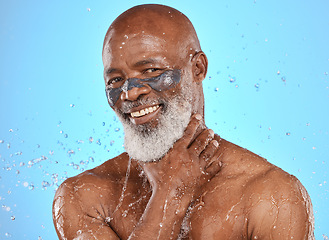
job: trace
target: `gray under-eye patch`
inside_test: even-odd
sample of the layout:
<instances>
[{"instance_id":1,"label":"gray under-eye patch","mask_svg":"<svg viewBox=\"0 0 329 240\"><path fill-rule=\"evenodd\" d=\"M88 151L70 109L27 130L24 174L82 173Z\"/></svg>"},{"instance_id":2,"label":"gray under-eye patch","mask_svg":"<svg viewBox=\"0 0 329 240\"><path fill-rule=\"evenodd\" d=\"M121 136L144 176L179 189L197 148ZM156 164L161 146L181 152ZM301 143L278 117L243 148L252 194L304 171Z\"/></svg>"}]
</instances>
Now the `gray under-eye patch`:
<instances>
[{"instance_id":1,"label":"gray under-eye patch","mask_svg":"<svg viewBox=\"0 0 329 240\"><path fill-rule=\"evenodd\" d=\"M181 70L177 69L173 69L175 70L170 70L166 71L160 75L152 78L141 79L137 78L131 78L127 79L123 85L118 88L113 88L107 87L106 90L108 101L111 107L115 105L115 104L119 98L122 92L126 92L136 87L136 88L140 88L144 86L145 84L150 86L153 89L158 92L165 91L172 88L177 85L180 81L181 77Z\"/></svg>"}]
</instances>

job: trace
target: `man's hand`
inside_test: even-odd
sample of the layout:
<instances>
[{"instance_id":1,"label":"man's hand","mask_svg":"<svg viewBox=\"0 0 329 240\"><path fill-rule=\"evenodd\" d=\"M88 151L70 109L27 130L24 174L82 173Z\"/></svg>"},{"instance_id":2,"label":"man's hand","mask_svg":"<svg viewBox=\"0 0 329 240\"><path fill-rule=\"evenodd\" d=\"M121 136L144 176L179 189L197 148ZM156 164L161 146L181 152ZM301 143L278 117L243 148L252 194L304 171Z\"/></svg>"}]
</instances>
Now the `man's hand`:
<instances>
[{"instance_id":1,"label":"man's hand","mask_svg":"<svg viewBox=\"0 0 329 240\"><path fill-rule=\"evenodd\" d=\"M182 222L192 201L199 196L202 186L220 171L221 165L219 161L219 143L214 138L214 132L210 129L206 129L201 116L198 114L193 116L184 133L183 137L176 142L173 147L160 161L152 162L140 163L152 187L152 195L140 221L128 239L155 239L155 235L159 239L177 239L180 232Z\"/></svg>"},{"instance_id":2,"label":"man's hand","mask_svg":"<svg viewBox=\"0 0 329 240\"><path fill-rule=\"evenodd\" d=\"M192 117L192 118L184 133L183 137L176 142L173 147L160 161L156 162L142 163L143 168L154 191L165 191L174 192L182 194L190 194L193 198L200 188L216 174L220 171L221 165L218 159L219 157L219 143L214 138L214 132L210 129L205 128L201 115L197 114Z\"/></svg>"}]
</instances>

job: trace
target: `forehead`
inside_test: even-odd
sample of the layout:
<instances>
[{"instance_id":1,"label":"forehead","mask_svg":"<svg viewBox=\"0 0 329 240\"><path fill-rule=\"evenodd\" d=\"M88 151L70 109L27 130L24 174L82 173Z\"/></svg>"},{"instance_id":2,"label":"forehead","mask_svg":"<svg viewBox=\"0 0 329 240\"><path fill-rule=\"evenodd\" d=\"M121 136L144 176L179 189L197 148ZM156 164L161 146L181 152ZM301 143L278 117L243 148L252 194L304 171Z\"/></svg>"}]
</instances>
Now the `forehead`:
<instances>
[{"instance_id":1,"label":"forehead","mask_svg":"<svg viewBox=\"0 0 329 240\"><path fill-rule=\"evenodd\" d=\"M107 38L107 42L105 42L103 52L103 59L104 65L115 65L121 62L127 63L132 62L139 61L144 58L144 59L155 58L153 59L162 58L169 60L176 56L178 51L175 51L176 44L167 44L171 41L168 41L167 37L169 34L163 31L161 34L156 34L143 31L132 33L127 31L123 32L117 32L113 30L113 31L108 34Z\"/></svg>"}]
</instances>

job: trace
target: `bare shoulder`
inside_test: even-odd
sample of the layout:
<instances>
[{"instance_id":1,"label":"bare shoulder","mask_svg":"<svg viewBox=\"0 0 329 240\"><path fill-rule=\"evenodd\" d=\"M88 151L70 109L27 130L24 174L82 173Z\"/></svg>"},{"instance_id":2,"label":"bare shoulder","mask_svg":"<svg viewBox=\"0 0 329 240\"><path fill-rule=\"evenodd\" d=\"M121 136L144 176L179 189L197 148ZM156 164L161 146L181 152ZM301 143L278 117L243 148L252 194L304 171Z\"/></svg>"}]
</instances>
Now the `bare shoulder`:
<instances>
[{"instance_id":1,"label":"bare shoulder","mask_svg":"<svg viewBox=\"0 0 329 240\"><path fill-rule=\"evenodd\" d=\"M298 239L314 239L314 223L311 200L305 188L296 177L285 172L279 168L274 168L256 177L247 184L245 192L246 196L246 202L249 235L260 238L261 239L266 236L270 236L274 239L287 239L291 237Z\"/></svg>"},{"instance_id":2,"label":"bare shoulder","mask_svg":"<svg viewBox=\"0 0 329 240\"><path fill-rule=\"evenodd\" d=\"M120 194L118 190L121 180L124 176L127 168L124 163L128 162L126 154L122 154L117 157L108 161L93 169L84 172L76 176L69 178L62 183L56 192L53 203L53 219L58 236L63 239L78 236L83 233L81 229L89 223L89 227L96 224L98 228L106 228L106 231L112 231L108 227L106 223L107 212L111 210L111 206L114 206ZM107 211L105 211L105 206Z\"/></svg>"},{"instance_id":3,"label":"bare shoulder","mask_svg":"<svg viewBox=\"0 0 329 240\"><path fill-rule=\"evenodd\" d=\"M243 188L241 189L243 198L245 215L247 220L247 226L248 236L253 239L266 239L270 237L272 239L287 239L291 237L298 239L314 239L313 232L314 228L313 223L313 216L311 200L306 190L297 178L289 174L278 167L270 163L265 159L247 150L226 142L224 146L227 156L227 165L231 165L227 174L234 172L237 176L237 182L241 182Z\"/></svg>"},{"instance_id":4,"label":"bare shoulder","mask_svg":"<svg viewBox=\"0 0 329 240\"><path fill-rule=\"evenodd\" d=\"M221 139L220 147L221 155L222 169L210 183L208 187L208 194L203 197L208 202L212 202L216 199L216 205L224 214L221 218L228 219L235 214L244 217L236 219L235 224L239 223L244 235L249 239L287 239L291 237L295 239L313 239L314 224L311 200L306 190L297 178L289 174L258 155L225 140Z\"/></svg>"},{"instance_id":5,"label":"bare shoulder","mask_svg":"<svg viewBox=\"0 0 329 240\"><path fill-rule=\"evenodd\" d=\"M96 167L92 169L70 178L66 179L60 186L56 192L55 198L58 196L68 196L74 194L79 194L82 198L83 192L87 192L88 197L92 196L91 192L97 191L97 189L101 189L103 193L105 189L106 190L110 190L111 187L116 187L114 183L119 182L125 176L127 168L128 162L128 155L124 153L112 159L111 159Z\"/></svg>"}]
</instances>

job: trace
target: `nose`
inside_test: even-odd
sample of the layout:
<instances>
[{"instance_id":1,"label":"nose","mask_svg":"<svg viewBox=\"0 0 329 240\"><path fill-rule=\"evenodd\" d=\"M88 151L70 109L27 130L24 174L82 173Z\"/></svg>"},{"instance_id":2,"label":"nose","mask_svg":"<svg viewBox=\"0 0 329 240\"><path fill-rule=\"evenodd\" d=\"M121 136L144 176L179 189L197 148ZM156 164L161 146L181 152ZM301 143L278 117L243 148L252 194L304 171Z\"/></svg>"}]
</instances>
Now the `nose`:
<instances>
[{"instance_id":1,"label":"nose","mask_svg":"<svg viewBox=\"0 0 329 240\"><path fill-rule=\"evenodd\" d=\"M131 89L123 91L122 92L120 97L122 101L128 100L129 101L135 101L137 100L139 96L143 95L147 95L151 90L149 86L147 85L141 85L143 86L133 87Z\"/></svg>"}]
</instances>

